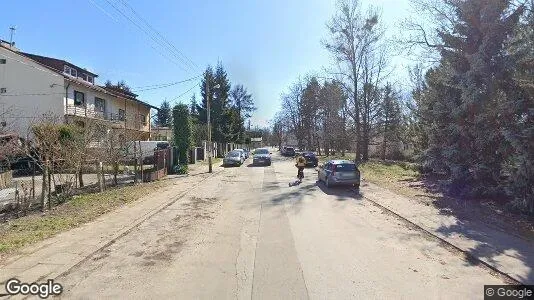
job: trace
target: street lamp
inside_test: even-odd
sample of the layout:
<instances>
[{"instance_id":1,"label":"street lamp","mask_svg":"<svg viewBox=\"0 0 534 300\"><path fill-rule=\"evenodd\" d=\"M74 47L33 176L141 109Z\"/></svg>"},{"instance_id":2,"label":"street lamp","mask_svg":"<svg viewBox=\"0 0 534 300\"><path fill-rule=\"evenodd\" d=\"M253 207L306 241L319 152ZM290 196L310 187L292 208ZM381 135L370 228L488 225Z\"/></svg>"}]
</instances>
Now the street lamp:
<instances>
[{"instance_id":1,"label":"street lamp","mask_svg":"<svg viewBox=\"0 0 534 300\"><path fill-rule=\"evenodd\" d=\"M212 141L211 130L210 109L210 101L209 84L210 83L206 82L206 89L207 115L208 135L208 151L209 151L208 155L209 173L212 173ZM212 88L216 89L220 88L220 87L219 83Z\"/></svg>"}]
</instances>

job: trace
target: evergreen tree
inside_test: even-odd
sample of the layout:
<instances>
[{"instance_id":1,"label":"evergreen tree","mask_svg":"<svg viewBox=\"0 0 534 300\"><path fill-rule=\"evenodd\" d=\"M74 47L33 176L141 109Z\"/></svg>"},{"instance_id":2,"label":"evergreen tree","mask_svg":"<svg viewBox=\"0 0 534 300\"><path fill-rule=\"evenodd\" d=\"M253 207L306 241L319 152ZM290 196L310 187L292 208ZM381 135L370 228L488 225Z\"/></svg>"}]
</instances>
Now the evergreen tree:
<instances>
[{"instance_id":1,"label":"evergreen tree","mask_svg":"<svg viewBox=\"0 0 534 300\"><path fill-rule=\"evenodd\" d=\"M172 122L172 114L170 105L168 101L164 100L161 104L159 109L156 114L156 118L155 123L157 126L164 127L170 127Z\"/></svg>"},{"instance_id":2,"label":"evergreen tree","mask_svg":"<svg viewBox=\"0 0 534 300\"><path fill-rule=\"evenodd\" d=\"M197 115L198 110L197 109L198 105L197 103L195 94L193 94L190 101L190 107L189 105L190 112L192 117L196 117Z\"/></svg>"},{"instance_id":3,"label":"evergreen tree","mask_svg":"<svg viewBox=\"0 0 534 300\"><path fill-rule=\"evenodd\" d=\"M382 148L381 159L386 159L388 154L388 146L399 141L400 130L402 121L402 116L399 96L395 92L389 82L384 89L383 94L383 99L380 108L380 118L379 123L381 130L380 130L382 137Z\"/></svg>"},{"instance_id":4,"label":"evergreen tree","mask_svg":"<svg viewBox=\"0 0 534 300\"><path fill-rule=\"evenodd\" d=\"M226 129L231 128L234 124L228 124L229 122L233 122L234 119L227 110L230 108L229 95L231 87L226 71L221 62L218 62L214 77L214 84L219 87L214 90L214 96L211 107L211 111L213 134L213 140L217 142L222 143L230 141L233 133L226 131Z\"/></svg>"},{"instance_id":5,"label":"evergreen tree","mask_svg":"<svg viewBox=\"0 0 534 300\"><path fill-rule=\"evenodd\" d=\"M207 96L206 94L208 88L209 92L209 97L210 101L213 101L215 81L213 70L211 66L208 66L204 72L201 84L200 86L201 102L196 109L200 123L205 124L207 123ZM211 116L213 116L213 109L211 112Z\"/></svg>"},{"instance_id":6,"label":"evergreen tree","mask_svg":"<svg viewBox=\"0 0 534 300\"><path fill-rule=\"evenodd\" d=\"M244 85L238 84L232 88L230 94L232 105L236 108L240 115L243 120L248 119L251 115L252 112L256 110L253 99L251 94L248 93L247 89L242 86Z\"/></svg>"},{"instance_id":7,"label":"evergreen tree","mask_svg":"<svg viewBox=\"0 0 534 300\"><path fill-rule=\"evenodd\" d=\"M443 169L450 174L450 191L463 195L477 196L497 193L502 166L509 147L504 137L502 129L505 125L502 118L502 112L499 108L510 76L508 71L509 55L504 46L517 27L520 16L523 10L522 6L512 6L509 0L472 0L446 2L457 14L449 19L454 21L452 27L442 26L437 31L442 43L439 47L441 58L440 65L428 73L427 80L429 91L428 95L431 108L428 119L432 121L429 132L429 148L427 152L427 161L435 167Z\"/></svg>"},{"instance_id":8,"label":"evergreen tree","mask_svg":"<svg viewBox=\"0 0 534 300\"><path fill-rule=\"evenodd\" d=\"M174 143L177 148L178 146L179 156L179 160L180 164L187 164L189 160L189 150L191 146L192 142L192 137L191 122L190 118L189 109L186 104L177 104L173 109L173 127Z\"/></svg>"},{"instance_id":9,"label":"evergreen tree","mask_svg":"<svg viewBox=\"0 0 534 300\"><path fill-rule=\"evenodd\" d=\"M502 112L503 124L503 133L506 140L510 145L509 153L513 154L508 158L507 163L511 175L508 186L508 191L515 196L517 207L527 210L530 214L534 214L534 115L533 111L534 105L534 46L534 1L531 1L528 7L526 16L521 22L507 48L514 64L509 71L513 77L506 87L507 97L501 103L499 108Z\"/></svg>"}]
</instances>

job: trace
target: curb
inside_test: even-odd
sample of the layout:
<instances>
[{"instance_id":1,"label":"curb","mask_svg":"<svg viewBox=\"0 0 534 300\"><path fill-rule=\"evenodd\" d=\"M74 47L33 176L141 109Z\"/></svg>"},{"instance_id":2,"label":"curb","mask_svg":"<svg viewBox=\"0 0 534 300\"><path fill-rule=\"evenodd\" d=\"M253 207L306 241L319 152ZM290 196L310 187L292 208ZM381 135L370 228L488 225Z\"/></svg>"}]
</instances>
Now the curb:
<instances>
[{"instance_id":1,"label":"curb","mask_svg":"<svg viewBox=\"0 0 534 300\"><path fill-rule=\"evenodd\" d=\"M419 225L404 217L398 213L383 205L369 198L362 194L360 194L363 198L367 200L376 206L386 211L407 223L408 223L419 230L437 240L441 243L452 249L456 252L463 254L464 258L471 263L479 266L481 265L485 268L498 274L507 284L518 285L523 285L523 283L517 279L506 273L500 270L494 266L480 259L474 255L468 252L426 229Z\"/></svg>"},{"instance_id":2,"label":"curb","mask_svg":"<svg viewBox=\"0 0 534 300\"><path fill-rule=\"evenodd\" d=\"M220 170L213 173L192 186L187 190L172 198L169 201L150 211L136 220L128 227L118 232L117 235L103 245L99 247L95 250L70 267L66 270L52 277L48 277L52 274L49 274L38 278L35 282L40 282L44 279L56 279L69 273L75 268L79 266L95 255L96 253L109 246L113 244L119 239L125 236L144 222L149 219L153 216L179 200L189 193L193 189L197 187L207 180L224 171Z\"/></svg>"}]
</instances>

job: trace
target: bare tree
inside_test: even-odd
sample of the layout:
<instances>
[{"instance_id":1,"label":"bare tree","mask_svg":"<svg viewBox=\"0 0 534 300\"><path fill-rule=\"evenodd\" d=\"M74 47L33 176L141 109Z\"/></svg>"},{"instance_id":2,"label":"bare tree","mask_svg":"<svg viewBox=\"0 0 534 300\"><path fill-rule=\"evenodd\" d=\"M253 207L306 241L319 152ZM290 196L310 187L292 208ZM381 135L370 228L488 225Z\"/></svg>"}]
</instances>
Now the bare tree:
<instances>
[{"instance_id":1,"label":"bare tree","mask_svg":"<svg viewBox=\"0 0 534 300\"><path fill-rule=\"evenodd\" d=\"M362 150L362 122L361 101L359 92L362 87L361 78L361 70L365 62L364 58L369 51L373 51L373 47L383 36L383 30L380 26L380 18L379 11L371 6L365 13L362 13L358 0L339 0L337 4L338 6L336 13L327 24L330 35L328 39L323 42L326 48L331 52L335 59L339 68L336 75L341 75L342 79L348 83L349 91L349 99L347 112L354 121L354 127L356 143L355 152L356 152L355 159L360 161Z\"/></svg>"},{"instance_id":2,"label":"bare tree","mask_svg":"<svg viewBox=\"0 0 534 300\"><path fill-rule=\"evenodd\" d=\"M304 85L301 79L299 79L289 87L289 91L281 95L282 101L282 113L285 119L288 120L290 132L294 134L299 148L304 148L304 138L303 140L304 132L302 118L302 103L301 105L302 99L301 99L304 89Z\"/></svg>"}]
</instances>

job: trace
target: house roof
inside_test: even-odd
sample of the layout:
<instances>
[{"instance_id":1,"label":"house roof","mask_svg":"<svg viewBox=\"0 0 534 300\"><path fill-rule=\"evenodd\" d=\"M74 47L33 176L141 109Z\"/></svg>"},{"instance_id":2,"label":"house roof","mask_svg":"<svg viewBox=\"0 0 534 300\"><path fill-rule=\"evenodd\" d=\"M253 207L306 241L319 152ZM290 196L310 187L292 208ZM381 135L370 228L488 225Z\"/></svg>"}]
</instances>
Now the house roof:
<instances>
[{"instance_id":1,"label":"house roof","mask_svg":"<svg viewBox=\"0 0 534 300\"><path fill-rule=\"evenodd\" d=\"M154 109L159 110L159 108L143 101L137 99L137 94L113 87L107 87L94 84L90 84L78 78L76 78L63 74L64 64L77 69L80 72L84 72L96 78L98 75L75 65L67 61L59 59L43 56L13 50L3 46L2 47L15 53L24 56L49 69L62 75L67 81L82 85L88 88L117 97L125 98Z\"/></svg>"},{"instance_id":2,"label":"house roof","mask_svg":"<svg viewBox=\"0 0 534 300\"><path fill-rule=\"evenodd\" d=\"M80 72L86 73L94 77L98 77L98 75L85 69L75 65L67 61L59 59L44 56L33 54L22 52L18 52L18 53L38 62L60 73L63 73L64 65L67 65L71 67L76 69Z\"/></svg>"}]
</instances>

